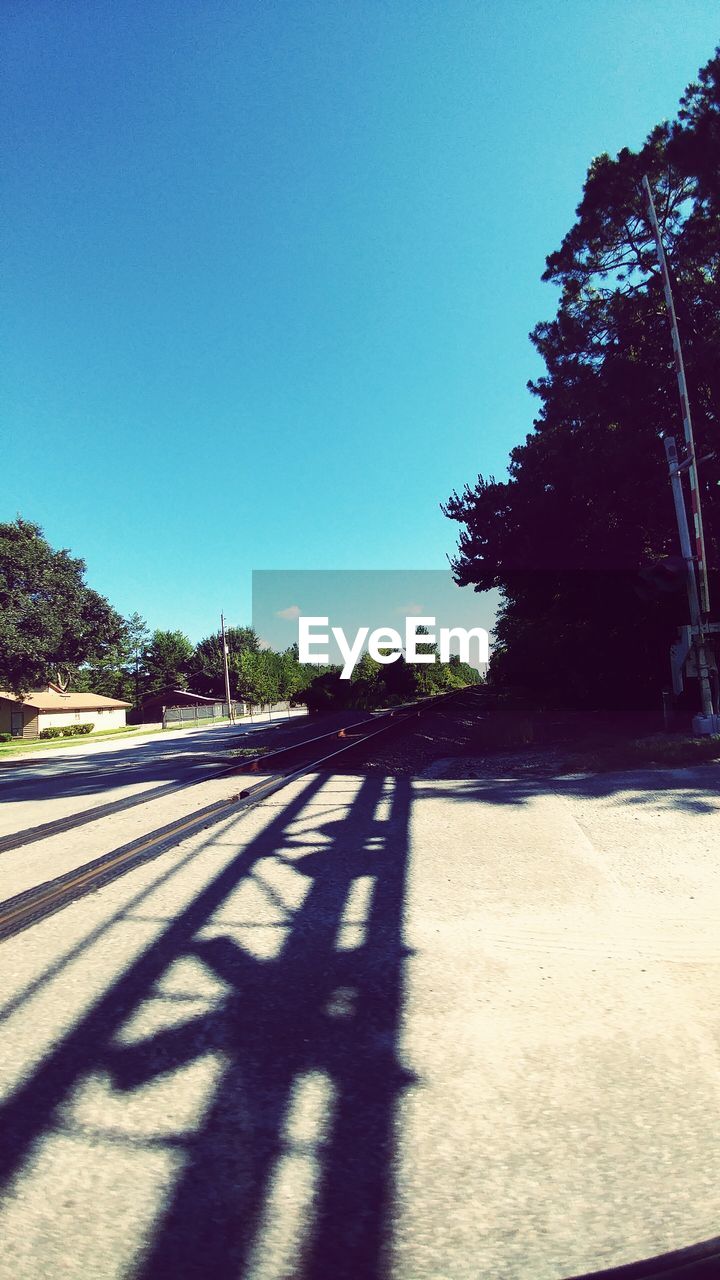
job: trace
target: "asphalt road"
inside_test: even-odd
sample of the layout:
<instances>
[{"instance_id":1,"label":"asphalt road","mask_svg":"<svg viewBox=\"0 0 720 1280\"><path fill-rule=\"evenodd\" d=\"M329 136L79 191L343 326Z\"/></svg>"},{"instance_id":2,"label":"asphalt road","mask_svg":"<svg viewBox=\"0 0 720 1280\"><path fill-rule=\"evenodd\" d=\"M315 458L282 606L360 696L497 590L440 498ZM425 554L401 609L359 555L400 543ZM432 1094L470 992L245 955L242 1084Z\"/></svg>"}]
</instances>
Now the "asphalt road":
<instances>
[{"instance_id":1,"label":"asphalt road","mask_svg":"<svg viewBox=\"0 0 720 1280\"><path fill-rule=\"evenodd\" d=\"M0 764L0 837L120 799L174 783L191 784L203 780L227 760L227 751L237 745L251 745L253 734L267 732L269 725L288 726L286 713L277 713L269 723L267 717L256 717L253 723L212 727L204 730L171 731L144 738L90 742L85 746L28 756L19 764ZM304 717L305 712L293 712L292 721Z\"/></svg>"},{"instance_id":2,"label":"asphalt road","mask_svg":"<svg viewBox=\"0 0 720 1280\"><path fill-rule=\"evenodd\" d=\"M465 777L455 761L422 777L306 776L242 817L227 814L168 853L1 945L0 1055L2 1280L237 1277L241 1280L559 1280L694 1245L717 1235L720 1218L720 1156L715 1137L720 1106L718 767L534 781Z\"/></svg>"}]
</instances>

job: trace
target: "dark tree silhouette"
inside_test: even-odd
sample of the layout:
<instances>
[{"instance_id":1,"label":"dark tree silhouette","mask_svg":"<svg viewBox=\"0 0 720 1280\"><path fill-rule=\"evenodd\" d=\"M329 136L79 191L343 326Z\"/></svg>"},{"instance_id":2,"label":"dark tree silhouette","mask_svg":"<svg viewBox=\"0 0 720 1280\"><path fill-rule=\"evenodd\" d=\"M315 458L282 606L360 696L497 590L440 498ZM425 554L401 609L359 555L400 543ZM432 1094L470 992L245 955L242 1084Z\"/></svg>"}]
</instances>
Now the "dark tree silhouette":
<instances>
[{"instance_id":1,"label":"dark tree silhouette","mask_svg":"<svg viewBox=\"0 0 720 1280\"><path fill-rule=\"evenodd\" d=\"M452 496L442 510L462 526L454 569L457 581L484 590L499 586L504 596L491 672L494 681L531 691L542 700L603 707L657 705L661 688L669 683L668 651L677 623L686 621L684 597L659 593L656 600L637 590L641 568L679 549L661 431L682 439L675 372L661 283L640 187L645 172L653 187L673 277L699 456L713 449L717 439L720 387L717 354L720 344L720 58L717 54L684 96L676 123L656 126L640 151L600 156L591 163L575 223L558 251L549 256L544 279L560 286L560 301L555 319L538 325L531 336L547 370L531 387L541 403L531 434L511 453L508 480L483 479ZM720 562L720 457L702 464L702 492L712 595L720 606L717 566Z\"/></svg>"}]
</instances>

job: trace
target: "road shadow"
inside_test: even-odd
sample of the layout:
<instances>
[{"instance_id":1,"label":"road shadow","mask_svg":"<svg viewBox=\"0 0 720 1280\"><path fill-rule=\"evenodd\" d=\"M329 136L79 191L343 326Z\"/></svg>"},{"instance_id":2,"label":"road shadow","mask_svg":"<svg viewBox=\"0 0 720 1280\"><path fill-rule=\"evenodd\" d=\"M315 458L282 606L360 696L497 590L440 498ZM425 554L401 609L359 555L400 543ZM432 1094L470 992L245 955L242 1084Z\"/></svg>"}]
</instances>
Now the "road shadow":
<instances>
[{"instance_id":1,"label":"road shadow","mask_svg":"<svg viewBox=\"0 0 720 1280\"><path fill-rule=\"evenodd\" d=\"M267 722L248 723L197 730L169 739L160 734L140 744L129 740L113 749L62 756L0 763L0 795L4 803L35 803L41 806L46 800L107 795L108 800L73 815L10 833L0 839L0 850L33 842L53 830L69 829L123 810L170 792L177 783L188 785L214 777L221 768L238 769L238 776L252 781L252 773L247 770L248 757L257 751L258 765L262 767L263 753L279 751L317 735L334 734L367 714L351 710L315 718L297 715ZM284 756L275 764L270 757L262 772L279 773L285 770ZM146 787L144 791L117 801L112 794L119 789L129 790L134 787ZM147 784L156 784L153 791Z\"/></svg>"},{"instance_id":2,"label":"road shadow","mask_svg":"<svg viewBox=\"0 0 720 1280\"><path fill-rule=\"evenodd\" d=\"M492 806L523 805L542 795L564 796L573 799L601 800L613 798L631 806L648 806L660 802L696 815L720 812L720 764L714 763L669 768L653 767L603 772L584 772L560 774L518 771L509 774L500 766L495 777L486 761L479 763L469 758L443 761L415 778L413 793L416 799L442 794L454 800Z\"/></svg>"},{"instance_id":3,"label":"road shadow","mask_svg":"<svg viewBox=\"0 0 720 1280\"><path fill-rule=\"evenodd\" d=\"M116 1092L125 1096L215 1050L225 1065L198 1129L173 1139L184 1160L148 1249L132 1274L142 1280L160 1277L241 1277L247 1274L285 1148L288 1115L299 1086L309 1079L324 1079L334 1098L314 1154L317 1166L314 1195L307 1210L300 1262L291 1273L304 1279L376 1280L385 1275L389 1225L392 1217L395 1108L399 1094L413 1082L399 1062L398 1039L403 997L403 919L408 849L409 781L372 776L360 780L347 808L312 831L311 850L297 826L328 778L313 777L255 838L244 844L239 826L237 854L120 977L2 1108L0 1170L3 1185L26 1167L41 1140L58 1126L67 1131L66 1103L87 1077L103 1072ZM242 882L255 875L262 860L279 857L303 883L302 901L296 908L279 900L284 940L277 954L263 960L239 944L232 929L210 923ZM146 1002L162 998L161 985L172 965L191 958L222 984L225 995L208 1011L129 1043L121 1031ZM352 946L339 942L352 887L361 878L370 888L366 913ZM124 1143L123 1134L106 1133L107 1144Z\"/></svg>"},{"instance_id":4,"label":"road shadow","mask_svg":"<svg viewBox=\"0 0 720 1280\"><path fill-rule=\"evenodd\" d=\"M53 799L91 795L153 782L160 784L181 780L188 783L203 779L212 767L229 763L228 754L233 748L250 749L261 737L272 743L286 731L307 724L306 718L298 716L275 721L188 731L179 737L167 738L161 734L139 743L129 739L113 749L83 752L77 747L78 755L48 756L38 760L32 758L7 761L0 769L0 785L4 802L31 802L44 800L48 794L48 778L51 782Z\"/></svg>"}]
</instances>

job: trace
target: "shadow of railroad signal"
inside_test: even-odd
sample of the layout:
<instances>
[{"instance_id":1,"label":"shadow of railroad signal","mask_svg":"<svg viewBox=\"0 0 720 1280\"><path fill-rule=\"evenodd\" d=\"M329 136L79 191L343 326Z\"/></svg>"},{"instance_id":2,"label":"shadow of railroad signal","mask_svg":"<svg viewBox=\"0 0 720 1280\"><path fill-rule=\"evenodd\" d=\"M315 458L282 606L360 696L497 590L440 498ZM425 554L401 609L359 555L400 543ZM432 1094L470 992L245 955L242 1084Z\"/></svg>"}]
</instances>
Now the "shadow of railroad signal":
<instances>
[{"instance_id":1,"label":"shadow of railroad signal","mask_svg":"<svg viewBox=\"0 0 720 1280\"><path fill-rule=\"evenodd\" d=\"M132 1274L142 1277L221 1277L254 1275L262 1252L274 1258L273 1273L320 1280L327 1276L369 1279L383 1276L393 1189L394 1113L399 1093L413 1081L398 1060L398 1032L403 999L403 922L410 789L407 779L363 778L343 818L298 834L304 808L326 780L315 779L217 876L118 981L7 1108L8 1148L17 1164L62 1115L69 1096L91 1076L103 1078L126 1097L209 1057L219 1066L198 1123L166 1137L181 1159L151 1240ZM262 864L269 859L283 866L295 884L296 907L274 891L274 924L282 944L271 956L259 957L240 943L230 921L214 920L242 882L262 882ZM162 991L176 963L197 965L223 995L198 1013L191 993ZM177 1021L137 1036L132 1029L133 1020L168 1004ZM364 912L348 921L348 908L360 883L365 887ZM123 1143L125 1135L107 1132L106 1141Z\"/></svg>"}]
</instances>

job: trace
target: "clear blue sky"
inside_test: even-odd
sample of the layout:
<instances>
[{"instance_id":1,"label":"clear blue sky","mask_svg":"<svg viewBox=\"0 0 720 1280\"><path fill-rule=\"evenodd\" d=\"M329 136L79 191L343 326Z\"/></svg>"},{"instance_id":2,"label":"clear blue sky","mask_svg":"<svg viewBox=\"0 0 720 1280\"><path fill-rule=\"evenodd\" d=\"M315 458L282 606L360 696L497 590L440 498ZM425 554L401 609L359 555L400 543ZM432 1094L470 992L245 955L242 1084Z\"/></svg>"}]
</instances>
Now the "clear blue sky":
<instances>
[{"instance_id":1,"label":"clear blue sky","mask_svg":"<svg viewBox=\"0 0 720 1280\"><path fill-rule=\"evenodd\" d=\"M233 623L249 619L252 568L443 568L456 536L437 504L479 472L503 474L509 450L530 430L534 408L525 383L540 370L526 334L555 308L555 291L539 281L546 257L571 225L589 160L601 151L639 144L655 121L674 114L679 96L720 39L717 0L492 0L391 0L202 0L4 0L1 25L4 238L2 520L20 514L41 524L51 542L87 559L89 582L126 615L137 608L153 627L183 628L194 640L215 628L221 607Z\"/></svg>"}]
</instances>

